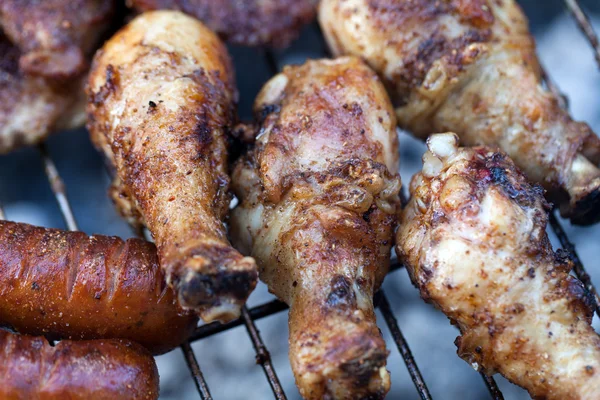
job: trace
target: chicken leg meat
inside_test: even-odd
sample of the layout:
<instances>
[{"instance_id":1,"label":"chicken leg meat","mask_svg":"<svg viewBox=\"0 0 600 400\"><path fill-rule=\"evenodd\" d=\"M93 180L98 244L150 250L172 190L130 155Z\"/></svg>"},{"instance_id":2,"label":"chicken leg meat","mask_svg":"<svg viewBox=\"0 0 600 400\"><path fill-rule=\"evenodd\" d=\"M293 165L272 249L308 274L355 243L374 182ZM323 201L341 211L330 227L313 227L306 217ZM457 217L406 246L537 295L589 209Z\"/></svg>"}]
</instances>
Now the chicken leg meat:
<instances>
[{"instance_id":1,"label":"chicken leg meat","mask_svg":"<svg viewBox=\"0 0 600 400\"><path fill-rule=\"evenodd\" d=\"M545 230L548 216L548 207L541 187L531 185L505 154L486 147L458 148L458 138L454 133L432 135L427 142L428 150L423 159L423 169L411 182L411 199L402 213L396 244L399 258L405 263L413 282L419 289L423 298L442 310L460 330L461 335L456 341L459 355L474 367L488 374L499 372L512 382L528 390L532 398L554 400L591 400L600 398L600 338L591 325L592 315L589 296L581 282L569 274L572 264L566 253L553 251Z\"/></svg>"},{"instance_id":2,"label":"chicken leg meat","mask_svg":"<svg viewBox=\"0 0 600 400\"><path fill-rule=\"evenodd\" d=\"M88 127L95 144L116 167L118 185L125 201L116 203L127 217L138 216L136 223L145 223L156 241L160 262L166 273L167 282L173 286L183 307L196 310L205 321L228 321L239 316L241 307L256 284L257 270L253 259L239 254L228 242L224 221L230 201L228 190L226 135L234 120L234 101L236 92L231 64L225 47L212 32L195 19L177 11L155 11L140 15L120 31L96 54L89 81Z\"/></svg>"},{"instance_id":3,"label":"chicken leg meat","mask_svg":"<svg viewBox=\"0 0 600 400\"><path fill-rule=\"evenodd\" d=\"M528 30L526 17L514 0L323 0L320 5L319 16L324 33L334 54L351 54L363 57L383 78L396 107L399 124L423 139L433 132L455 131L465 145L489 145L501 147L529 177L549 190L550 199L560 205L561 213L575 223L585 225L600 221L600 139L585 123L575 122L559 104L558 98L542 86L542 72L536 56L534 42Z\"/></svg>"},{"instance_id":4,"label":"chicken leg meat","mask_svg":"<svg viewBox=\"0 0 600 400\"><path fill-rule=\"evenodd\" d=\"M382 399L389 389L389 375L385 367L388 353L376 323L373 302L373 293L380 285L389 266L389 254L399 201L398 150L394 111L378 78L363 62L355 58L310 61L301 66L287 67L264 86L255 103L257 123L255 146L237 164L232 178L234 190L242 203L233 211L231 225L233 242L243 251L257 258L261 278L275 295L290 305L289 326L290 359L299 389L304 399Z\"/></svg>"}]
</instances>

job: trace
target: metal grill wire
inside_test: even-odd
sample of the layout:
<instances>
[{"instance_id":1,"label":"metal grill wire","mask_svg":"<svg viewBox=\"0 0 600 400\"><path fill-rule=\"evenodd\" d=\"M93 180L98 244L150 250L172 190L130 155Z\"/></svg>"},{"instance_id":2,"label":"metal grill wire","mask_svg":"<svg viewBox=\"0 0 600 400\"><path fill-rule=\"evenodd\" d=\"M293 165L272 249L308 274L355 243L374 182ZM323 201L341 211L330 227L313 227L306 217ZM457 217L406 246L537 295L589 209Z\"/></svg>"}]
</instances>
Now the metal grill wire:
<instances>
[{"instance_id":1,"label":"metal grill wire","mask_svg":"<svg viewBox=\"0 0 600 400\"><path fill-rule=\"evenodd\" d=\"M254 321L287 309L287 305L277 300L248 309L244 307L241 318L226 324L212 323L198 327L188 342L181 346L185 359L196 384L201 399L212 399L208 385L203 376L201 369L191 348L190 343L244 324L255 350L257 363L261 364L276 399L287 399L272 364L268 350L260 336ZM383 290L379 290L375 297L375 304L380 309L417 390L422 399L432 399L408 345L400 329ZM45 145L41 144L38 148L45 173L68 230L79 230L68 199L65 185ZM550 225L564 249L570 253L574 262L574 272L592 295L596 314L600 316L600 299L572 243L567 236L554 211L550 215ZM565 0L566 5L590 43L600 67L600 44L587 16L577 0ZM497 400L504 399L493 378L481 374L492 398ZM567 107L566 100L554 83L545 75L547 87L562 100L562 106ZM274 75L277 71L277 64L274 54L265 52L266 61ZM5 219L4 209L0 203L0 219ZM396 262L390 267L392 271L402 267Z\"/></svg>"}]
</instances>

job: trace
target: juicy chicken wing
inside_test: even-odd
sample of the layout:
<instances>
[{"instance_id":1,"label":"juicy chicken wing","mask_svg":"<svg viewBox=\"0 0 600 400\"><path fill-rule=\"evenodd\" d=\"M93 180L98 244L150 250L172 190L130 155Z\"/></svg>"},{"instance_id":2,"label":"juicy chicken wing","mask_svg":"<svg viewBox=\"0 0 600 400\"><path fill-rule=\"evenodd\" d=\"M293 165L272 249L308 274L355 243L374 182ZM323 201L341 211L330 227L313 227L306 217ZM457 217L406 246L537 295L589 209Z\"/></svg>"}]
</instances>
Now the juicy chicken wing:
<instances>
[{"instance_id":1,"label":"juicy chicken wing","mask_svg":"<svg viewBox=\"0 0 600 400\"><path fill-rule=\"evenodd\" d=\"M83 78L77 79L69 83L52 83L40 77L27 76L19 69L18 62L20 55L19 49L12 44L0 30L0 155L9 152L20 146L35 144L54 131L82 126L85 122L85 97L83 89Z\"/></svg>"},{"instance_id":2,"label":"juicy chicken wing","mask_svg":"<svg viewBox=\"0 0 600 400\"><path fill-rule=\"evenodd\" d=\"M398 255L407 267L413 282L419 289L423 298L442 310L460 330L461 335L456 341L459 355L469 363L487 374L498 372L514 383L526 388L532 397L553 400L600 399L600 338L590 325L592 316L588 301L588 295L581 283L568 274L573 264L563 252L554 253L545 231L548 205L544 201L542 187L529 185L524 176L506 155L484 147L458 148L458 137L453 134L432 135L427 142L429 150L423 158L423 171L415 176L411 183L411 199L402 214L396 243Z\"/></svg>"},{"instance_id":3,"label":"juicy chicken wing","mask_svg":"<svg viewBox=\"0 0 600 400\"><path fill-rule=\"evenodd\" d=\"M240 308L256 284L257 274L254 260L240 255L228 242L223 221L228 211L229 199L228 188L226 134L233 121L235 90L233 72L225 47L213 33L196 20L177 11L157 11L142 14L117 33L96 55L90 76L88 91L89 130L96 145L116 167L119 189L126 194L123 213L128 217L140 216L151 232L157 244L161 266L165 269L167 280L175 289L182 306L196 310L205 321L219 320L226 321L239 316Z\"/></svg>"},{"instance_id":4,"label":"juicy chicken wing","mask_svg":"<svg viewBox=\"0 0 600 400\"><path fill-rule=\"evenodd\" d=\"M534 42L528 30L526 18L514 0L493 1L489 0L323 0L320 5L319 18L333 53L361 55L382 76L395 103L399 124L423 138L434 132L456 131L465 145L497 145L510 156L529 178L543 184L551 193L552 199L560 204L562 213L576 223L589 225L600 218L600 140L586 124L573 121L566 111L560 108L557 98L542 86L541 72L535 52Z\"/></svg>"},{"instance_id":5,"label":"juicy chicken wing","mask_svg":"<svg viewBox=\"0 0 600 400\"><path fill-rule=\"evenodd\" d=\"M361 61L355 58L341 58L336 60L309 61L304 66L288 67L264 86L255 103L258 136L254 148L238 162L233 175L233 187L242 204L233 211L231 225L234 244L257 259L261 276L271 292L290 305L289 323L291 364L302 396L307 399L381 399L389 389L389 375L385 368L388 353L376 323L372 299L388 268L400 183L398 175L398 146L393 109L383 87L374 73Z\"/></svg>"},{"instance_id":6,"label":"juicy chicken wing","mask_svg":"<svg viewBox=\"0 0 600 400\"><path fill-rule=\"evenodd\" d=\"M161 9L174 9L182 11L197 18L202 21L210 28L230 42L249 46L270 45L277 47L284 47L297 37L301 27L311 21L314 17L318 0L223 0L219 1L211 0L128 0L129 4L141 11Z\"/></svg>"},{"instance_id":7,"label":"juicy chicken wing","mask_svg":"<svg viewBox=\"0 0 600 400\"><path fill-rule=\"evenodd\" d=\"M86 55L92 52L109 26L115 7L114 0L1 0L0 5L0 24L7 35L21 50L19 61L20 69L26 74L55 79L65 79L72 78L84 72L87 66Z\"/></svg>"}]
</instances>

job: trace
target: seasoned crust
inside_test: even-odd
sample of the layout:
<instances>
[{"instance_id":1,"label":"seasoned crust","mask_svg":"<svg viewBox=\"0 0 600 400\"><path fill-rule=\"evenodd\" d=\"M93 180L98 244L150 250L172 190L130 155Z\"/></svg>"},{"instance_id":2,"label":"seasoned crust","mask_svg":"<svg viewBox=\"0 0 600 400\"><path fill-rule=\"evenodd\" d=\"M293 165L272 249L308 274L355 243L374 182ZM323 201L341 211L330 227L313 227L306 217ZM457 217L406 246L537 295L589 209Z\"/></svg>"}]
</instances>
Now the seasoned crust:
<instances>
[{"instance_id":1,"label":"seasoned crust","mask_svg":"<svg viewBox=\"0 0 600 400\"><path fill-rule=\"evenodd\" d=\"M240 255L228 242L223 222L229 207L226 135L234 123L236 91L232 65L225 47L211 31L195 19L175 11L155 11L141 14L119 32L96 54L88 86L88 126L93 142L114 165L119 179L117 193L124 194L116 203L128 220L134 224L145 223L156 241L161 265L165 270L167 281L175 290L183 307L196 310L206 322L214 320L228 321L239 316L241 307L256 284L257 274L254 260Z\"/></svg>"},{"instance_id":2,"label":"seasoned crust","mask_svg":"<svg viewBox=\"0 0 600 400\"><path fill-rule=\"evenodd\" d=\"M460 330L461 335L456 341L459 355L472 365L488 374L499 372L512 382L525 388L535 398L560 399L594 399L600 394L600 381L594 373L600 365L600 338L590 325L592 314L589 295L580 282L569 274L573 262L562 252L554 252L545 230L549 208L541 187L529 184L525 177L505 154L488 147L458 148L458 137L453 134L432 135L428 140L428 151L423 158L423 171L415 176L411 183L411 199L402 213L396 242L398 256L406 265L413 282L419 289L423 298L442 310Z\"/></svg>"},{"instance_id":3,"label":"seasoned crust","mask_svg":"<svg viewBox=\"0 0 600 400\"><path fill-rule=\"evenodd\" d=\"M166 284L164 274L159 265L155 247L150 243L136 239L124 241L119 238L42 228L8 221L0 221L0 325L10 327L23 334L42 335L55 340L72 339L126 338L138 342L155 354L162 354L174 348L187 339L197 325L197 317L190 312L182 309L177 302L175 293Z\"/></svg>"},{"instance_id":4,"label":"seasoned crust","mask_svg":"<svg viewBox=\"0 0 600 400\"><path fill-rule=\"evenodd\" d=\"M167 9L179 10L195 17L204 23L224 39L232 43L250 46L264 46L285 47L298 36L300 29L314 18L316 10L317 0L227 0L223 1L205 0L128 0L128 4L140 11Z\"/></svg>"},{"instance_id":5,"label":"seasoned crust","mask_svg":"<svg viewBox=\"0 0 600 400\"><path fill-rule=\"evenodd\" d=\"M262 280L266 282L271 292L290 305L290 359L300 394L306 399L382 399L389 390L390 380L386 367L387 349L376 324L372 296L381 283L389 265L389 254L399 206L398 146L393 109L382 85L372 71L358 58L344 57L339 59L307 61L304 65L287 67L264 86L255 103L255 143L249 152L236 163L232 179L234 191L241 203L233 212L230 223L232 239L239 249L256 257Z\"/></svg>"},{"instance_id":6,"label":"seasoned crust","mask_svg":"<svg viewBox=\"0 0 600 400\"><path fill-rule=\"evenodd\" d=\"M88 58L109 26L115 10L114 0L46 0L42 1L32 0L3 0L0 6L0 24L5 33L20 50L19 65L22 72L30 76L39 76L53 80L66 80L78 77L88 69Z\"/></svg>"},{"instance_id":7,"label":"seasoned crust","mask_svg":"<svg viewBox=\"0 0 600 400\"><path fill-rule=\"evenodd\" d=\"M425 139L431 132L458 131L462 144L498 146L509 155L530 179L544 186L550 199L559 205L562 215L579 224L590 224L600 220L600 139L586 124L573 121L566 110L562 109L557 98L542 85L541 70L535 51L534 41L528 30L526 17L514 0L425 0L409 1L387 0L323 0L319 7L319 20L330 46L335 54L350 54L362 57L379 73L394 101L400 126Z\"/></svg>"},{"instance_id":8,"label":"seasoned crust","mask_svg":"<svg viewBox=\"0 0 600 400\"><path fill-rule=\"evenodd\" d=\"M254 107L255 119L259 125L256 132L269 138L256 143L260 149L256 159L269 200L276 202L298 174L310 173L338 160L363 159L379 160L393 173L398 172L398 141L396 136L389 137L389 131L395 131L396 120L387 96L377 76L359 59L351 57L327 61L323 60L309 61L301 67L287 66L282 73L267 82L257 97ZM300 153L312 157L311 148L323 152L323 156L314 160L304 160L293 155Z\"/></svg>"},{"instance_id":9,"label":"seasoned crust","mask_svg":"<svg viewBox=\"0 0 600 400\"><path fill-rule=\"evenodd\" d=\"M50 82L42 78L24 75L17 64L21 54L18 48L12 44L0 30L0 154L7 153L21 147L38 143L52 133L62 129L69 129L81 126L85 123L85 102L82 79L77 79L67 84L59 84Z\"/></svg>"}]
</instances>

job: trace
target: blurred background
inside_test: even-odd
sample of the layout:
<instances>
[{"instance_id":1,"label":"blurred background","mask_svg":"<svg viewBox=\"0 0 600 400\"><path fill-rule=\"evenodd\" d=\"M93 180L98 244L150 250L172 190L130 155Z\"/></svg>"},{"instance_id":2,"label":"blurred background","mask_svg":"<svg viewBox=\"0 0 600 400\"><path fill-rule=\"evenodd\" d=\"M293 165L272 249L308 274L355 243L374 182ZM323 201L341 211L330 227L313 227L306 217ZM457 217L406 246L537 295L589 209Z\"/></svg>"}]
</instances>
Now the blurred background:
<instances>
[{"instance_id":1,"label":"blurred background","mask_svg":"<svg viewBox=\"0 0 600 400\"><path fill-rule=\"evenodd\" d=\"M457 357L454 341L458 331L449 324L446 317L422 301L403 269L387 276L384 287L396 316L434 398L445 399L483 399L490 398L481 378L469 365ZM520 0L530 20L530 27L537 41L540 58L550 75L570 100L570 108L574 118L589 123L596 132L600 132L600 70L595 62L589 45L566 10L562 0ZM109 181L100 157L91 144L85 129L54 134L48 141L48 148L67 187L68 196L80 229L86 232L130 237L134 234L116 213L106 194ZM260 367L255 361L255 353L243 326L192 344L193 348L215 399L272 399L272 393ZM0 156L0 202L5 206L8 219L49 227L66 228L47 181L36 149L24 149L6 156ZM239 114L244 121L251 118L251 105L257 92L271 74L264 54L254 49L230 48L236 67L240 95ZM290 399L299 399L287 357L287 311L256 322L269 349L281 381ZM180 349L157 358L161 377L161 399L194 399L198 396ZM565 226L594 282L600 285L600 224L586 228L572 227L564 220ZM312 26L307 28L290 49L275 53L278 66L324 56L324 45L317 28ZM378 316L391 353L388 363L392 376L392 388L388 399L417 399L418 395L386 327ZM403 182L407 183L414 172L420 168L424 145L401 132L401 167ZM498 377L496 378L507 399L529 399L524 391ZM582 0L582 4L593 18L595 29L600 31L600 0ZM250 307L273 299L261 283L250 299Z\"/></svg>"}]
</instances>

